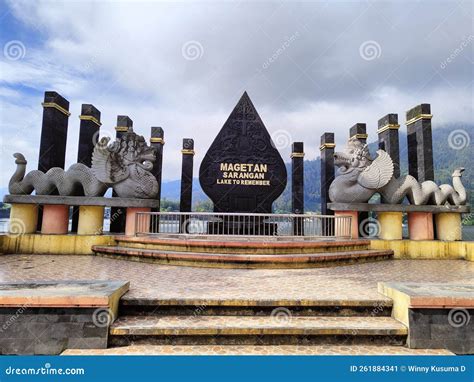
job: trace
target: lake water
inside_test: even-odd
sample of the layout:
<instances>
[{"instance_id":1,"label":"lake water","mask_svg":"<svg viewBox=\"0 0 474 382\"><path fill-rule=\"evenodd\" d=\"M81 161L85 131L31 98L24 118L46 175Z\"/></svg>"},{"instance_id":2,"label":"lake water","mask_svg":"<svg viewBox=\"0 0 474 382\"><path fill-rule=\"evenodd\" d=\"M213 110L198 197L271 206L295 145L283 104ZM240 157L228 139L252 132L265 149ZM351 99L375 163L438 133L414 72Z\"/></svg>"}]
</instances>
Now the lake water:
<instances>
[{"instance_id":1,"label":"lake water","mask_svg":"<svg viewBox=\"0 0 474 382\"><path fill-rule=\"evenodd\" d=\"M463 240L468 241L474 241L474 226L464 226L463 229ZM8 228L8 220L10 219L0 219L0 233L2 233L7 232ZM104 232L108 232L110 225L110 220L105 218L104 223ZM408 232L407 227L404 227L404 237L408 237ZM69 228L71 228L71 222L70 220L70 224Z\"/></svg>"}]
</instances>

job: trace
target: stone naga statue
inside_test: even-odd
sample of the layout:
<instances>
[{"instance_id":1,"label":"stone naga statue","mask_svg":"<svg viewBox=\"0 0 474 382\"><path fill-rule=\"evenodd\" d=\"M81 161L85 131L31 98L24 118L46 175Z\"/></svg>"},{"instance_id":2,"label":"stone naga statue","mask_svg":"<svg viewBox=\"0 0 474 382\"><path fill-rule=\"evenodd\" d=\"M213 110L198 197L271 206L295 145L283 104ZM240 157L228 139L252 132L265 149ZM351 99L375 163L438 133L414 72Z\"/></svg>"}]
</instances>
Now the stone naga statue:
<instances>
[{"instance_id":1,"label":"stone naga statue","mask_svg":"<svg viewBox=\"0 0 474 382\"><path fill-rule=\"evenodd\" d=\"M79 163L73 165L66 171L60 167L52 168L45 173L38 170L32 171L25 175L27 162L24 156L18 152L14 154L17 169L11 178L9 184L9 194L31 194L34 190L37 195L48 195L57 193L62 196L103 196L111 186L119 197L150 199L157 197L159 187L158 183L151 171L156 158L154 148L147 145L144 138L132 132L124 134L110 145L110 138L103 138L95 145L92 156L92 164L91 168Z\"/></svg>"},{"instance_id":2,"label":"stone naga statue","mask_svg":"<svg viewBox=\"0 0 474 382\"><path fill-rule=\"evenodd\" d=\"M397 178L393 177L394 167L392 159L384 150L377 150L377 157L373 160L370 155L368 146L354 137L349 140L345 152L338 152L334 154L335 164L338 168L335 180L330 184L329 197L332 202L349 203L367 203L374 194L379 193L382 197L382 202L390 204L401 204L406 196L411 205L442 205L449 204L458 206L466 204L467 195L461 179L464 168L458 168L453 173L453 186L446 184L438 186L434 181L427 181L420 183L412 176L408 175Z\"/></svg>"}]
</instances>

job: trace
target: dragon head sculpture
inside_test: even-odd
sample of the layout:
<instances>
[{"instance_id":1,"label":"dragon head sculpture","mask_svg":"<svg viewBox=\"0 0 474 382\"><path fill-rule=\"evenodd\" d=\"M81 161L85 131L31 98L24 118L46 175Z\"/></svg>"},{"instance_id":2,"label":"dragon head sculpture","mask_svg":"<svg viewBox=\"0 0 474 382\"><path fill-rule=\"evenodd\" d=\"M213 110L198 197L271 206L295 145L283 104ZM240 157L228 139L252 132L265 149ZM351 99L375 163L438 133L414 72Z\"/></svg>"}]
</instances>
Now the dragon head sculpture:
<instances>
[{"instance_id":1,"label":"dragon head sculpture","mask_svg":"<svg viewBox=\"0 0 474 382\"><path fill-rule=\"evenodd\" d=\"M99 181L112 187L119 197L138 198L154 198L158 193L158 183L155 177L151 172L153 168L153 164L156 159L155 149L147 145L144 138L132 132L123 134L119 139L110 144L110 138L102 138L95 146L92 157L92 171L94 175Z\"/></svg>"},{"instance_id":2,"label":"dragon head sculpture","mask_svg":"<svg viewBox=\"0 0 474 382\"><path fill-rule=\"evenodd\" d=\"M394 165L392 160L386 152L382 150L378 150L376 159L372 159L367 146L354 137L349 140L345 151L335 153L334 158L336 167L338 167L337 176L331 185L329 191L329 196L332 202L351 203L366 203L379 190L388 184L393 177L394 169Z\"/></svg>"}]
</instances>

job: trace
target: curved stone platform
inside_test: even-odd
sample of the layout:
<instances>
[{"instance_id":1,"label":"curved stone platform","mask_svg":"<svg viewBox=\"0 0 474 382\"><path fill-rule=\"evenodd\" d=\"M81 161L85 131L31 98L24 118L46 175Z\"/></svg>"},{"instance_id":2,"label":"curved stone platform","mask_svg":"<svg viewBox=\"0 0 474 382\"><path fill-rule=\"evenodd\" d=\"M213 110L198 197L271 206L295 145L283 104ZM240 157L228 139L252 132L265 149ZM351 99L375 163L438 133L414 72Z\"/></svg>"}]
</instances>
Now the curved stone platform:
<instances>
[{"instance_id":1,"label":"curved stone platform","mask_svg":"<svg viewBox=\"0 0 474 382\"><path fill-rule=\"evenodd\" d=\"M346 265L355 263L390 259L394 255L392 250L373 250L369 249L370 242L366 240L348 240L310 241L299 239L281 241L276 239L259 238L261 239L212 237L186 239L170 237L116 237L118 245L112 246L92 246L94 254L107 257L172 265L203 267L232 268L304 268Z\"/></svg>"}]
</instances>

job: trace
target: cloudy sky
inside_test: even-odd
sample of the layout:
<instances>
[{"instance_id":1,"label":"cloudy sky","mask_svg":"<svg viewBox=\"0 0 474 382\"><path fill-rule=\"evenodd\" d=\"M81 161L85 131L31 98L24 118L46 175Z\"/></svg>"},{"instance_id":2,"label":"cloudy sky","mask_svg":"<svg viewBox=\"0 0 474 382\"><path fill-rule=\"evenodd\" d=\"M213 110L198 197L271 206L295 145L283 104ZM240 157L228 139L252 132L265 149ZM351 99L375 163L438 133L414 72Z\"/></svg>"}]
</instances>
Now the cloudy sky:
<instances>
[{"instance_id":1,"label":"cloudy sky","mask_svg":"<svg viewBox=\"0 0 474 382\"><path fill-rule=\"evenodd\" d=\"M29 169L36 169L40 134L43 91L56 90L70 101L67 166L76 161L80 108L82 103L92 103L102 112L103 132L113 134L117 114L129 115L134 122L135 131L148 137L151 126L161 126L165 129L164 180L179 179L181 138L194 138L196 150L195 173L204 154L243 92L247 90L268 129L287 161L291 141L304 141L308 159L318 156L319 138L324 131L336 131L338 144L343 144L349 127L358 122L367 122L369 134L375 139L377 119L390 112L399 113L399 120L404 123L406 109L420 103L431 103L434 127L450 122L473 122L473 57L474 41L472 1L362 1L358 2L318 1L297 2L201 1L170 2L7 1L0 0L0 43L3 50L0 60L0 111L2 171L0 188L5 187L14 167L11 154L16 151L23 152L29 161Z\"/></svg>"}]
</instances>

